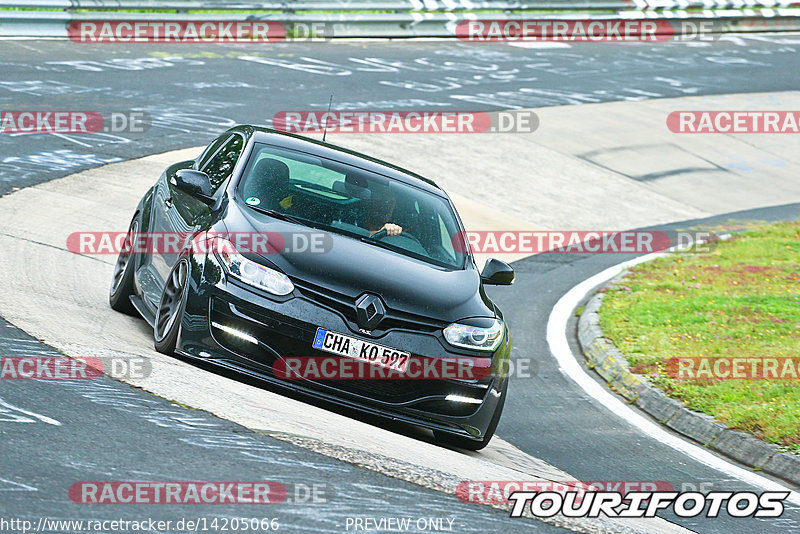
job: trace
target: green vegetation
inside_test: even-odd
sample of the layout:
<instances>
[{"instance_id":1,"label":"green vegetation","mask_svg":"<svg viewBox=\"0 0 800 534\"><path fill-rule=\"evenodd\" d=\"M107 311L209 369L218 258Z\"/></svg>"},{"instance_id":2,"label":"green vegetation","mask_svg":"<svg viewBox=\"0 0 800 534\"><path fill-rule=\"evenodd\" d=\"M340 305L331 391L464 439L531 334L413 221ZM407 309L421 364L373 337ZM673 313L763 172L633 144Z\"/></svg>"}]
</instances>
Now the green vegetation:
<instances>
[{"instance_id":1,"label":"green vegetation","mask_svg":"<svg viewBox=\"0 0 800 534\"><path fill-rule=\"evenodd\" d=\"M729 241L717 243L709 253L676 253L636 267L618 284L609 288L600 313L603 331L627 357L633 372L644 375L669 395L685 402L688 407L711 415L731 427L748 432L800 454L800 380L679 380L666 374L666 361L678 357L800 357L800 221L764 226L738 234Z\"/></svg>"}]
</instances>

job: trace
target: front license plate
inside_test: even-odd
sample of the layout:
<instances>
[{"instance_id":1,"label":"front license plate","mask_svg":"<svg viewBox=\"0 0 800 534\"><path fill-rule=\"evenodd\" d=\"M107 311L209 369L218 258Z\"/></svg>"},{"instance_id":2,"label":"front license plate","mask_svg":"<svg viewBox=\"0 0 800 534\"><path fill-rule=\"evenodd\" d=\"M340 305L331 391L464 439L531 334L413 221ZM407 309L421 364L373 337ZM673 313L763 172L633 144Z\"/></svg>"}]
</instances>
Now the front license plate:
<instances>
[{"instance_id":1,"label":"front license plate","mask_svg":"<svg viewBox=\"0 0 800 534\"><path fill-rule=\"evenodd\" d=\"M402 351L343 334L327 330L318 327L312 346L320 350L363 361L390 369L406 372L411 353Z\"/></svg>"}]
</instances>

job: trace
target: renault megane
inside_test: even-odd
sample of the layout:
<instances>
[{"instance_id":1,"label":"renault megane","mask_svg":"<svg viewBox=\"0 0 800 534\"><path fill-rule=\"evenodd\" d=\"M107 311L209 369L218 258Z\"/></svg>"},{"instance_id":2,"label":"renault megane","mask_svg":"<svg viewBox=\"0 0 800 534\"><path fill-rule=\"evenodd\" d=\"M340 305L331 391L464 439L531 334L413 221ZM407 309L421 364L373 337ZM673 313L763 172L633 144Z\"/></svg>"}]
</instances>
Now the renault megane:
<instances>
[{"instance_id":1,"label":"renault megane","mask_svg":"<svg viewBox=\"0 0 800 534\"><path fill-rule=\"evenodd\" d=\"M428 428L440 443L475 450L485 447L495 431L506 396L508 379L504 372L510 353L509 333L501 312L484 292L484 284L509 285L515 276L509 265L491 258L480 273L465 238L465 230L448 196L431 180L377 159L329 144L260 127L236 126L214 140L197 159L172 164L138 203L115 268L110 294L112 309L142 315L152 326L157 351L206 360L325 401ZM314 358L366 362L368 368L388 371L377 376L307 375L288 381L286 369ZM458 377L443 373L407 379L412 369L436 369L435 364L455 359L473 361L471 368L492 370Z\"/></svg>"}]
</instances>

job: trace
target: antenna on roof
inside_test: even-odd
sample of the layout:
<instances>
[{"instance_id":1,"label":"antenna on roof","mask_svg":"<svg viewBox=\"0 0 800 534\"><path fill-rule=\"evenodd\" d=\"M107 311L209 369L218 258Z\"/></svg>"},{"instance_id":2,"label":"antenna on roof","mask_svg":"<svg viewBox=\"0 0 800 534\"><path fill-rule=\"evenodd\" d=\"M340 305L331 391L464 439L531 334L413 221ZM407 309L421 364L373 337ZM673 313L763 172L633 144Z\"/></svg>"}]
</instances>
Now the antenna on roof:
<instances>
[{"instance_id":1,"label":"antenna on roof","mask_svg":"<svg viewBox=\"0 0 800 534\"><path fill-rule=\"evenodd\" d=\"M327 116L326 116L324 128L323 138L322 141L325 142L327 130ZM331 94L329 102L328 113L329 114L330 113L333 95Z\"/></svg>"}]
</instances>

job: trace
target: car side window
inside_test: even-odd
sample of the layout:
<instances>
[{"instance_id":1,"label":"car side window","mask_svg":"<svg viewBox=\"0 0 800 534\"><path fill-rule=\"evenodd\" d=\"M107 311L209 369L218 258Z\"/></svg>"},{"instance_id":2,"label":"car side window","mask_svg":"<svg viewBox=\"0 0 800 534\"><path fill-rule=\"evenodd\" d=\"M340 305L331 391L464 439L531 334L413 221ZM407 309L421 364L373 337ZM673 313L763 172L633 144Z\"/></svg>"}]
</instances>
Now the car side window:
<instances>
[{"instance_id":1,"label":"car side window","mask_svg":"<svg viewBox=\"0 0 800 534\"><path fill-rule=\"evenodd\" d=\"M209 177L213 192L216 192L220 185L229 177L235 166L241 154L244 143L243 137L239 135L233 135L229 141L201 168Z\"/></svg>"},{"instance_id":2,"label":"car side window","mask_svg":"<svg viewBox=\"0 0 800 534\"><path fill-rule=\"evenodd\" d=\"M209 160L225 142L229 139L231 134L226 133L220 136L213 141L205 148L201 154L195 161L193 168L196 170L201 170L206 164L207 166Z\"/></svg>"}]
</instances>

